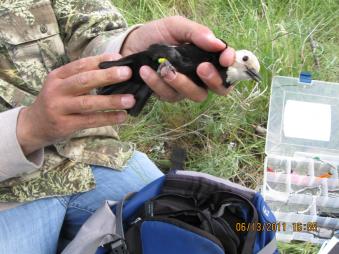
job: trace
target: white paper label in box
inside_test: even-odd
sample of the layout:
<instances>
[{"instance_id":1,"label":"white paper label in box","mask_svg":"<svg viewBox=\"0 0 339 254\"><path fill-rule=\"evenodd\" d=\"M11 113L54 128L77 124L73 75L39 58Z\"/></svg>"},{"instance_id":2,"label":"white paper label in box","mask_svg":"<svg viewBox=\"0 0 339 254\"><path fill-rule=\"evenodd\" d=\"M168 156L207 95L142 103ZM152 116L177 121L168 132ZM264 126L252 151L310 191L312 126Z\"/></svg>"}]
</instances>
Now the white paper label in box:
<instances>
[{"instance_id":1,"label":"white paper label in box","mask_svg":"<svg viewBox=\"0 0 339 254\"><path fill-rule=\"evenodd\" d=\"M285 107L284 117L283 122L283 128L285 137L296 138L323 141L329 141L331 134L331 105L318 103L302 102L304 101L287 100Z\"/></svg>"}]
</instances>

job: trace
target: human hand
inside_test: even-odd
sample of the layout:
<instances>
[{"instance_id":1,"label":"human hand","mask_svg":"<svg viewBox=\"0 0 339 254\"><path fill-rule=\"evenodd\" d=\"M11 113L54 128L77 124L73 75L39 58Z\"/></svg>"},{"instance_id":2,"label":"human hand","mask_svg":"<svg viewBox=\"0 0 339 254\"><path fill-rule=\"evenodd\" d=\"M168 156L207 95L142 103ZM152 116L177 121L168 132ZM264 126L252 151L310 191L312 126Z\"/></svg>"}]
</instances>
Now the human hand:
<instances>
[{"instance_id":1,"label":"human hand","mask_svg":"<svg viewBox=\"0 0 339 254\"><path fill-rule=\"evenodd\" d=\"M233 48L228 47L225 49L226 45L221 41L215 37L211 30L204 26L179 16L174 16L150 22L135 30L128 36L123 46L121 53L124 56L145 50L151 45L155 43L164 43L174 45L188 42L192 43L201 48L208 51L215 52L224 50L220 57L220 64L226 67L233 64L235 56L235 52ZM143 79L157 95L160 99L172 102L177 101L185 97L198 102L202 101L207 97L207 93L206 89L199 87L183 74L170 72L164 79L160 78L155 71L148 66L143 66L140 70L140 74ZM205 62L200 64L197 69L197 75L204 81L208 88L220 95L226 95L232 88L225 88L221 78L214 66L210 63Z\"/></svg>"},{"instance_id":2,"label":"human hand","mask_svg":"<svg viewBox=\"0 0 339 254\"><path fill-rule=\"evenodd\" d=\"M128 80L131 76L132 72L130 68L125 66L106 69L102 70L98 68L99 63L105 61L117 60L121 57L119 54L111 55L105 55L85 58L72 62L54 70L48 74L42 89L33 104L21 110L18 118L17 129L17 138L25 154L27 155L41 148L66 138L73 133L79 130L88 128L97 127L121 123L126 119L126 112L103 112L110 110L122 110L130 108L134 105L135 101L133 95L90 95L89 93L92 89Z\"/></svg>"}]
</instances>

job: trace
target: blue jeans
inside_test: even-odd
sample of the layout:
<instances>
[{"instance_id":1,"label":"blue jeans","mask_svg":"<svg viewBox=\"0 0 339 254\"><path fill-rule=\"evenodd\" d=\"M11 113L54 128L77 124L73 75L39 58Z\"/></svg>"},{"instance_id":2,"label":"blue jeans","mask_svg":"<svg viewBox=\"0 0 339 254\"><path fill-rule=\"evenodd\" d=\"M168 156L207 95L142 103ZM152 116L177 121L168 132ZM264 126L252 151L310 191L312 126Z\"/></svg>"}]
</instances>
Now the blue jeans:
<instances>
[{"instance_id":1,"label":"blue jeans","mask_svg":"<svg viewBox=\"0 0 339 254\"><path fill-rule=\"evenodd\" d=\"M161 172L145 154L136 151L128 163L126 169L122 172L96 166L92 167L96 182L96 188L90 191L70 196L47 198L27 203L18 207L0 212L0 254L51 254L57 252L59 237L65 242L74 238L81 226L97 208L101 206L105 200L120 200L125 194L139 190L148 183L163 175Z\"/></svg>"}]
</instances>

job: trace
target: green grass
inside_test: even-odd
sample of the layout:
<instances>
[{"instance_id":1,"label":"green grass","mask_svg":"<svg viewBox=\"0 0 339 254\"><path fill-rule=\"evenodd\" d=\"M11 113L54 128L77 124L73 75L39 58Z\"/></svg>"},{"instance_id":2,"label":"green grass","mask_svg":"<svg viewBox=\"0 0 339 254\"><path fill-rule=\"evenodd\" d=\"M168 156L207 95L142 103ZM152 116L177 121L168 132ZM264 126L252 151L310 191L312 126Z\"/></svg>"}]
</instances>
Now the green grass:
<instances>
[{"instance_id":1,"label":"green grass","mask_svg":"<svg viewBox=\"0 0 339 254\"><path fill-rule=\"evenodd\" d=\"M339 2L335 0L272 0L268 1L240 0L190 0L186 1L180 0L114 0L114 4L120 9L130 24L141 23L166 16L179 14L206 25L212 29L217 36L224 39L233 47L237 49L245 48L255 52L261 62L263 82L259 84L251 82L242 82L228 97L221 97L211 94L205 102L199 104L187 101L175 104L161 102L154 99L137 119L132 119L126 124L120 127L120 136L124 139L136 142L139 150L146 152L151 158L161 165L167 159L171 147L179 145L187 149L189 160L187 164L188 168L227 178L253 188L262 183L265 138L255 135L253 125L266 125L267 120L271 78L275 75L297 76L303 70L312 71L314 79L339 82L339 42L338 38L339 28ZM284 253L315 253L317 248L308 244L280 244L279 248ZM320 62L320 67L316 68L309 40L311 35L318 45L315 54Z\"/></svg>"}]
</instances>

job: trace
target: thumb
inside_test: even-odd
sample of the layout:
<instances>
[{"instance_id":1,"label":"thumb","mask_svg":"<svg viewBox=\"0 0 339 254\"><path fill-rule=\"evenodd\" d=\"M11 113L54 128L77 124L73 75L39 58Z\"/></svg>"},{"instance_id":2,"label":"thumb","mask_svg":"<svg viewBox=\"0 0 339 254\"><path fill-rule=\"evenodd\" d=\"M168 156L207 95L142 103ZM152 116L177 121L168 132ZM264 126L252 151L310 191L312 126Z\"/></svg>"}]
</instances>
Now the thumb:
<instances>
[{"instance_id":1,"label":"thumb","mask_svg":"<svg viewBox=\"0 0 339 254\"><path fill-rule=\"evenodd\" d=\"M195 44L198 47L207 51L219 51L223 50L226 46L220 39L216 38L212 31L207 27L185 18L180 16L175 16L173 17L169 17L167 20L168 23L167 28L172 37L179 42L183 43L188 42Z\"/></svg>"}]
</instances>

